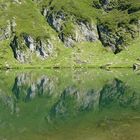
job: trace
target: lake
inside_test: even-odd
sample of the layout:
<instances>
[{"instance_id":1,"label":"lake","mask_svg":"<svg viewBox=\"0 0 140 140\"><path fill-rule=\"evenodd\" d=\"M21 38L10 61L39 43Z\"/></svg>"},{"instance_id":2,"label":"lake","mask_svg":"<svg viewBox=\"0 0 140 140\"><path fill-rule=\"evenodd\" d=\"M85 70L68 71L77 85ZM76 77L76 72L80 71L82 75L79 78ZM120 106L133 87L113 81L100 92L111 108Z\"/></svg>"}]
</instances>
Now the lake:
<instances>
[{"instance_id":1,"label":"lake","mask_svg":"<svg viewBox=\"0 0 140 140\"><path fill-rule=\"evenodd\" d=\"M72 140L140 140L140 72L136 72L130 69L114 69L110 70L92 69L64 69L60 70L58 69L48 70L41 69L39 70L18 70L0 71L0 140Z\"/></svg>"}]
</instances>

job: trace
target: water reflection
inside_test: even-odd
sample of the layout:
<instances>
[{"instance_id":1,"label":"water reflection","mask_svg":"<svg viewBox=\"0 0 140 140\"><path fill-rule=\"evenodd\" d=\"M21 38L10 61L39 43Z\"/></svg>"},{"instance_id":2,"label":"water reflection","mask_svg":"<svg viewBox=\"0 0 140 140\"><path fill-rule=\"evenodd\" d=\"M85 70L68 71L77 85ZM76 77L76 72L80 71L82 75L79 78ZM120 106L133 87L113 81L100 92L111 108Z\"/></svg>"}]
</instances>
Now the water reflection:
<instances>
[{"instance_id":1,"label":"water reflection","mask_svg":"<svg viewBox=\"0 0 140 140\"><path fill-rule=\"evenodd\" d=\"M49 119L54 119L69 117L77 114L84 111L87 112L91 110L93 110L98 111L110 106L114 106L112 105L115 104L115 106L136 108L139 108L140 102L140 95L134 91L122 81L115 78L115 79L112 80L106 83L102 88L98 90L90 89L86 91L81 91L75 86L70 86L65 89L64 90L61 95L59 99L55 105L52 108L49 115Z\"/></svg>"},{"instance_id":2,"label":"water reflection","mask_svg":"<svg viewBox=\"0 0 140 140\"><path fill-rule=\"evenodd\" d=\"M38 73L26 72L19 73L14 77L14 76L10 77L13 78L15 82L11 83L12 89L11 87L12 94L8 96L7 96L1 88L1 92L4 94L0 94L3 99L3 101L8 105L12 103L10 102L17 102L12 104L12 109L15 105L15 104L20 101L20 100L24 102L28 102L32 100L37 97L45 96L50 97L56 96L57 98L57 102L52 107L50 112L51 112L53 117L56 115L64 116L68 114L66 113L70 114L75 111L77 113L82 111L97 110L108 106L115 103L119 105L119 106L126 107L130 106L136 108L140 105L139 98L139 94L123 81L118 79L119 78L111 77L107 77L106 81L97 88L95 83L99 81L98 76L93 78L93 80L89 80L89 78L82 79L83 77L78 73L78 77L75 78L75 76L70 75L70 77L66 77L63 75L62 77L56 76L53 75L49 76L46 74L42 74L38 75ZM68 80L69 80L68 84L64 83ZM78 81L81 81L84 80L84 83L80 82ZM91 72L90 70L90 74L95 74ZM88 73L88 71L85 72ZM103 73L106 74L106 72Z\"/></svg>"},{"instance_id":3,"label":"water reflection","mask_svg":"<svg viewBox=\"0 0 140 140\"><path fill-rule=\"evenodd\" d=\"M139 101L137 101L137 99L139 100L139 95L128 86L125 83L118 79L114 79L114 80L104 85L103 89L101 91L100 106L103 107L107 106L108 105L112 103L110 102L117 102L120 106L125 107L131 106L133 107L137 107L139 105ZM138 95L138 97L136 96Z\"/></svg>"},{"instance_id":4,"label":"water reflection","mask_svg":"<svg viewBox=\"0 0 140 140\"><path fill-rule=\"evenodd\" d=\"M31 73L21 73L23 74L19 74L15 79L15 81L13 86L12 91L15 96L17 100L19 100L21 96L23 96L23 100L26 102L31 100L32 99L36 97L34 96L40 96L46 94L51 95L53 91L53 81L50 79L45 75L43 75L39 77L36 78L38 79L32 79L33 77ZM23 95L21 95L22 93Z\"/></svg>"},{"instance_id":5,"label":"water reflection","mask_svg":"<svg viewBox=\"0 0 140 140\"><path fill-rule=\"evenodd\" d=\"M95 120L95 126L102 128L102 123L104 124L108 123L108 120L117 120L122 117L123 118L131 118L135 116L140 124L140 92L139 94L140 89L139 85L140 77L135 73L129 70L124 70L112 72L99 70L84 70L66 71L68 70L60 71L53 71L49 70L47 71L29 71L23 72L17 71L7 73L3 72L0 75L1 78L0 83L0 103L1 107L0 112L0 130L3 134L8 133L7 140L11 133L16 134L17 129L23 129L24 126L28 132L33 133L37 131L40 135L42 137L40 130L45 132L51 128L51 130L55 131L57 126L59 129L62 125L66 127L65 122L69 123L69 122L75 126L74 122L82 120L83 121L81 124L85 125L85 119L88 123L89 120ZM84 116L89 116L88 121L86 120ZM109 119L105 119L108 115L110 113ZM2 121L5 125L1 125ZM36 127L38 124L38 128ZM7 130L8 132L4 131Z\"/></svg>"}]
</instances>

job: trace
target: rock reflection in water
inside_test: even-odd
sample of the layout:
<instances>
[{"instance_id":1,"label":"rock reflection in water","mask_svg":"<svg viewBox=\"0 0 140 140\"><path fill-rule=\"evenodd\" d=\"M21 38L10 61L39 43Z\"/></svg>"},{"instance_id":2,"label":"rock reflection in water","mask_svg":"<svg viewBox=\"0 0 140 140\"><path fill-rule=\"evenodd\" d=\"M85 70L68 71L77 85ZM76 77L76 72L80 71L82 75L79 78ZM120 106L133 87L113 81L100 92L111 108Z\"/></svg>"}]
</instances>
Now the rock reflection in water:
<instances>
[{"instance_id":1,"label":"rock reflection in water","mask_svg":"<svg viewBox=\"0 0 140 140\"><path fill-rule=\"evenodd\" d=\"M50 95L52 94L54 86L53 81L50 79L45 75L43 75L37 78L38 79L32 79L35 78L31 75L33 74L27 73L21 73L23 74L19 74L15 79L15 83L14 83L12 91L16 97L16 99L20 99L20 97L24 98L25 101L29 101L37 96L37 95L40 96L45 94Z\"/></svg>"},{"instance_id":2,"label":"rock reflection in water","mask_svg":"<svg viewBox=\"0 0 140 140\"><path fill-rule=\"evenodd\" d=\"M138 97L137 96L138 94L129 87L124 83L121 80L115 79L114 80L105 85L104 86L101 91L100 94L101 94L100 103L100 107L102 107L102 108L106 106L107 106L113 102L115 102L119 104L120 106L127 107L129 106L134 107L138 107L136 106L140 103L138 102L137 101Z\"/></svg>"},{"instance_id":3,"label":"rock reflection in water","mask_svg":"<svg viewBox=\"0 0 140 140\"><path fill-rule=\"evenodd\" d=\"M138 108L140 104L140 101L139 94L133 91L133 90L120 80L115 78L115 79L110 81L103 86L100 90L97 90L91 89L83 93L83 91L79 91L81 90L75 87L77 86L70 86L65 89L62 93L59 100L58 101L52 108L48 117L47 117L49 121L54 119L63 118L63 119L77 115L80 113L85 111L86 112L91 110L95 111L103 109L110 106L110 107L114 104L116 104L116 106L125 107L129 107Z\"/></svg>"},{"instance_id":4,"label":"rock reflection in water","mask_svg":"<svg viewBox=\"0 0 140 140\"><path fill-rule=\"evenodd\" d=\"M127 71L118 72L111 72L92 70L83 70L77 70L70 72L66 69L66 71L59 70L55 71L50 70L46 71L12 72L6 73L5 75L0 73L0 135L0 139L14 140L16 139L48 139L46 138L56 140L73 139L77 140L77 136L80 139L96 139L95 133L99 133L97 140L102 140L101 133L105 140L112 140L118 133L119 135L118 139L123 138L119 136L128 136L124 140L130 139L134 136L139 138L139 133L140 125L138 124L140 121L140 95L139 93L140 89L139 84L140 78L137 74Z\"/></svg>"}]
</instances>

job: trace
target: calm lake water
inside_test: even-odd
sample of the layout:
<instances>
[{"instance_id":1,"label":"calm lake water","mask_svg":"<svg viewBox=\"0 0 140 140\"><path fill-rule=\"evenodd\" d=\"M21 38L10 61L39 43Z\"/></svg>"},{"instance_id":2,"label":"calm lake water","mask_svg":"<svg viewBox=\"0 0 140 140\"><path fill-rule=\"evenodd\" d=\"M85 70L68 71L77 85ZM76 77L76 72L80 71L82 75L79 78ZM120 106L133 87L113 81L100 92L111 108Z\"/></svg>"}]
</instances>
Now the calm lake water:
<instances>
[{"instance_id":1,"label":"calm lake water","mask_svg":"<svg viewBox=\"0 0 140 140\"><path fill-rule=\"evenodd\" d=\"M108 71L96 69L77 69L75 70L65 69L63 70L28 70L0 71L0 140L140 140L140 72L135 72L130 69L115 69Z\"/></svg>"}]
</instances>

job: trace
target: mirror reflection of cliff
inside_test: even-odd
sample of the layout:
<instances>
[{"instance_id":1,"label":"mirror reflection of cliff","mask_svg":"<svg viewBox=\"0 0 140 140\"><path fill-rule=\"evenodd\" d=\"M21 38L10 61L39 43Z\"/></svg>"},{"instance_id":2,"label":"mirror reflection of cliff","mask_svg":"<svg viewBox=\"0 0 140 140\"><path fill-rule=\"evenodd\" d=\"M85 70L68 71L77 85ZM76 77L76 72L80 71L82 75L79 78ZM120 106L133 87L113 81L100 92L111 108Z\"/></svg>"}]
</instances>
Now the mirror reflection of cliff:
<instances>
[{"instance_id":1,"label":"mirror reflection of cliff","mask_svg":"<svg viewBox=\"0 0 140 140\"><path fill-rule=\"evenodd\" d=\"M83 112L87 112L92 110L94 111L101 110L105 108L108 108L113 106L117 106L125 108L126 107L130 107L136 109L139 107L140 103L140 99L137 93L129 88L126 84L121 81L121 80L114 78L114 80L108 81L102 88L98 90L90 89L85 92L81 91L75 86L70 86L65 89L64 90L61 95L60 98L50 111L48 118L49 121L55 119L63 119L77 115Z\"/></svg>"},{"instance_id":2,"label":"mirror reflection of cliff","mask_svg":"<svg viewBox=\"0 0 140 140\"><path fill-rule=\"evenodd\" d=\"M53 80L52 80L45 75L40 76L35 79L34 78L31 73L21 73L23 74L19 74L15 79L15 82L13 86L12 91L18 101L21 97L25 102L29 101L37 96L39 96L46 95L51 96L51 93L52 95L54 89L54 85Z\"/></svg>"},{"instance_id":3,"label":"mirror reflection of cliff","mask_svg":"<svg viewBox=\"0 0 140 140\"><path fill-rule=\"evenodd\" d=\"M121 76L114 76L112 72L96 71L83 71L79 71L77 70L70 73L66 70L66 72L62 72L60 71L52 73L49 71L51 74L44 72L45 73L35 72L20 72L14 75L10 72L11 76L9 79L14 79L8 81L6 76L2 78L6 83L10 83L11 86L5 85L5 89L1 85L0 98L0 103L2 103L10 109L12 113L20 113L20 107L28 103L33 104L34 100L36 101L36 104L40 104L39 97L44 99L42 104L45 106L47 102L49 106L49 110L47 110L45 118L49 120L54 120L58 118L62 119L63 118L68 118L72 116L75 116L81 113L85 112L96 111L100 111L106 108L115 107L127 108L128 107L135 109L137 109L140 104L139 86L137 85L139 77L137 79L135 83L137 90L134 90L133 86L128 85L127 82L121 79ZM131 79L131 75L127 78ZM5 94L7 92L10 94Z\"/></svg>"}]
</instances>

